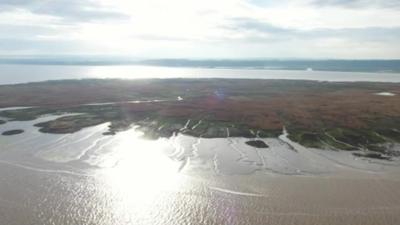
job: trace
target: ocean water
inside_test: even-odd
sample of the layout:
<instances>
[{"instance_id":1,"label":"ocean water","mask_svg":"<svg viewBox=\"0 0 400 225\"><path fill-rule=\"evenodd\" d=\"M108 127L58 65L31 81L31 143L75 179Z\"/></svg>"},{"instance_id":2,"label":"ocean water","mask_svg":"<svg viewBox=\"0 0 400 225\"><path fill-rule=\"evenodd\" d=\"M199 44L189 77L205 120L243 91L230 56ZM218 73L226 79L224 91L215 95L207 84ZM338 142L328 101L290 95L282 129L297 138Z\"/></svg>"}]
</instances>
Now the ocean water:
<instances>
[{"instance_id":1,"label":"ocean water","mask_svg":"<svg viewBox=\"0 0 400 225\"><path fill-rule=\"evenodd\" d=\"M10 84L65 79L111 78L134 79L159 78L231 78L254 79L281 79L304 80L337 81L362 81L385 82L400 82L400 73L371 72L346 72L324 71L314 71L310 69L300 70L275 70L247 68L200 68L178 67L145 66L135 65L106 65L102 66L72 65L8 65L0 64L0 84Z\"/></svg>"}]
</instances>

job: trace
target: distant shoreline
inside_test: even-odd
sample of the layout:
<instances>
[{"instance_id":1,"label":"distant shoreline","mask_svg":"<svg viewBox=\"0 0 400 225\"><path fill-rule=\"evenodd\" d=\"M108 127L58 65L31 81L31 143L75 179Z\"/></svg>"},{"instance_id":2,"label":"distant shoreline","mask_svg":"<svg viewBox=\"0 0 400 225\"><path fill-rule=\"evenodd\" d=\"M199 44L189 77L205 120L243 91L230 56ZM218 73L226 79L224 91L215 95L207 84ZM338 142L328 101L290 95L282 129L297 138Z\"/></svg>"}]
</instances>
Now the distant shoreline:
<instances>
[{"instance_id":1,"label":"distant shoreline","mask_svg":"<svg viewBox=\"0 0 400 225\"><path fill-rule=\"evenodd\" d=\"M352 59L323 59L319 60L313 59L157 59L135 60L123 58L89 57L16 57L0 57L0 65L40 65L81 66L151 66L177 68L228 69L245 69L268 70L287 70L302 71L306 70L321 71L344 72L359 72L378 73L382 72L391 73L400 73L400 59L389 59L383 60L379 59L350 60Z\"/></svg>"},{"instance_id":2,"label":"distant shoreline","mask_svg":"<svg viewBox=\"0 0 400 225\"><path fill-rule=\"evenodd\" d=\"M155 66L127 65L113 65L109 66L103 65L41 65L37 64L33 65L0 64L0 85L39 82L51 80L91 79L168 79L172 78L197 79L204 78L209 79L214 78L223 79L257 79L280 80L304 80L321 81L344 82L400 82L400 73L374 72L349 72L327 71L316 71L315 68L309 68L302 70L258 69L254 68L211 68L177 67Z\"/></svg>"}]
</instances>

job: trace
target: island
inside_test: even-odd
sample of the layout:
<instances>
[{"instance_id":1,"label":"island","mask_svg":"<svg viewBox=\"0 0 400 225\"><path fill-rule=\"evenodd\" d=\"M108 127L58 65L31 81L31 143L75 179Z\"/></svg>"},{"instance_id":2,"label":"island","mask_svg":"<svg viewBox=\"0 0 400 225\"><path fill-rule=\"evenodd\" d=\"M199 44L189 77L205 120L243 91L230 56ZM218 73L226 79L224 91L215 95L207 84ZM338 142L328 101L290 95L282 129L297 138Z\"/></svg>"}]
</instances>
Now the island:
<instances>
[{"instance_id":1,"label":"island","mask_svg":"<svg viewBox=\"0 0 400 225\"><path fill-rule=\"evenodd\" d=\"M306 147L324 150L369 151L364 154L356 153L355 157L365 157L387 159L400 156L400 151L395 147L400 141L400 84L394 83L350 82L330 82L295 80L220 79L150 79L130 80L108 79L89 79L54 81L0 86L0 107L32 107L30 108L0 111L0 116L19 121L33 120L45 115L61 115L57 119L35 124L41 132L58 134L73 133L84 128L110 122L109 131L103 135L112 135L135 126L144 132L145 137L155 139L162 137L170 137L179 133L196 137L211 138L239 137L256 138L276 138L286 131L289 139ZM257 147L268 147L257 141L247 144ZM393 95L376 95L383 92L393 93Z\"/></svg>"}]
</instances>

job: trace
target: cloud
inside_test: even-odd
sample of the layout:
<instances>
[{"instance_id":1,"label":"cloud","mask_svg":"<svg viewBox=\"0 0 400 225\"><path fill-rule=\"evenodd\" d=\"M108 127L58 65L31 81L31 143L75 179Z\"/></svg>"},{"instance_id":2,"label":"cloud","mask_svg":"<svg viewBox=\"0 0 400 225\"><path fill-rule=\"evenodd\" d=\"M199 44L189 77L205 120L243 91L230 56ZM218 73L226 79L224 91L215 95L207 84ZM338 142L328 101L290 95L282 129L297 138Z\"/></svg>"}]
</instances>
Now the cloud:
<instances>
[{"instance_id":1,"label":"cloud","mask_svg":"<svg viewBox=\"0 0 400 225\"><path fill-rule=\"evenodd\" d=\"M98 2L90 0L21 0L2 0L0 3L0 11L21 10L25 10L35 14L42 15L47 15L56 17L71 21L88 21L110 19L125 19L130 17L127 15L112 9L108 6L102 5Z\"/></svg>"},{"instance_id":2,"label":"cloud","mask_svg":"<svg viewBox=\"0 0 400 225\"><path fill-rule=\"evenodd\" d=\"M264 22L262 22L256 19L250 18L233 18L229 20L232 22L230 27L231 29L242 30L252 30L263 33L280 34L288 34L293 32L293 30L277 26Z\"/></svg>"},{"instance_id":3,"label":"cloud","mask_svg":"<svg viewBox=\"0 0 400 225\"><path fill-rule=\"evenodd\" d=\"M236 57L319 57L376 58L400 57L400 15L397 10L398 1L348 0L282 0L278 1L266 0L152 0L0 0L0 54L34 54L122 54L140 57Z\"/></svg>"},{"instance_id":4,"label":"cloud","mask_svg":"<svg viewBox=\"0 0 400 225\"><path fill-rule=\"evenodd\" d=\"M2 34L0 38L8 38L12 39L27 38L27 37L31 38L35 38L39 36L52 35L58 34L60 31L59 29L55 29L50 27L37 25L4 25L0 24L0 29Z\"/></svg>"},{"instance_id":5,"label":"cloud","mask_svg":"<svg viewBox=\"0 0 400 225\"><path fill-rule=\"evenodd\" d=\"M331 7L329 6L342 7L355 8L372 7L393 8L400 8L400 1L398 0L317 0L310 2L313 4L318 6Z\"/></svg>"},{"instance_id":6,"label":"cloud","mask_svg":"<svg viewBox=\"0 0 400 225\"><path fill-rule=\"evenodd\" d=\"M337 39L364 42L383 42L390 41L395 42L400 39L400 27L392 27L388 28L382 27L347 28L328 28L306 29L287 28L271 25L270 23L250 18L232 18L230 25L223 28L241 33L243 40L263 42L264 41L284 42L290 40L296 40L309 41L325 39Z\"/></svg>"},{"instance_id":7,"label":"cloud","mask_svg":"<svg viewBox=\"0 0 400 225\"><path fill-rule=\"evenodd\" d=\"M49 52L49 49L55 49L59 52L62 52L64 54L73 54L82 49L88 50L84 44L80 42L75 41L55 40L45 40L30 38L29 37L25 38L18 38L20 39L8 38L0 38L0 55L25 55L30 54L35 55L35 54L39 55L44 54L56 54Z\"/></svg>"}]
</instances>

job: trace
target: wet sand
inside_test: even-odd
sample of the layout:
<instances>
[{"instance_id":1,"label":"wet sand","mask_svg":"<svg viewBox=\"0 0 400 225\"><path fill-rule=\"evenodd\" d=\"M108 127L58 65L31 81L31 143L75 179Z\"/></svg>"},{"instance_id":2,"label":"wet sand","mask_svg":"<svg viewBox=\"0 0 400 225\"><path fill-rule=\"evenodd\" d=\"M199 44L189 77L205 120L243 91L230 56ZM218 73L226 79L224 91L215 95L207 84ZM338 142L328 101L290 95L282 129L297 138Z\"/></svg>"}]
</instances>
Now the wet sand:
<instances>
[{"instance_id":1,"label":"wet sand","mask_svg":"<svg viewBox=\"0 0 400 225\"><path fill-rule=\"evenodd\" d=\"M1 224L15 225L26 224L161 224L294 224L361 224L387 225L400 223L400 180L376 176L368 176L360 178L352 177L307 177L285 176L214 176L180 177L185 181L173 188L157 190L152 193L131 193L125 189L117 189L98 177L79 177L71 175L40 173L8 165L0 164L0 210ZM125 179L135 179L133 176Z\"/></svg>"},{"instance_id":2,"label":"wet sand","mask_svg":"<svg viewBox=\"0 0 400 225\"><path fill-rule=\"evenodd\" d=\"M203 139L180 135L156 141L143 140L135 129L119 133L114 136L100 136L107 128L107 123L67 135L41 134L31 125L38 121L10 122L0 125L0 131L13 127L26 130L22 134L0 138L0 225L36 224L41 225L94 224L98 225L157 224L170 224L251 225L255 224L290 225L348 224L355 225L391 225L400 224L400 172L399 161L364 160L355 157L349 152L325 151L305 148L290 142L284 134L279 139L269 138L263 139L271 148L259 150L244 143L250 139L242 138ZM39 121L45 121L52 117L42 117Z\"/></svg>"}]
</instances>

